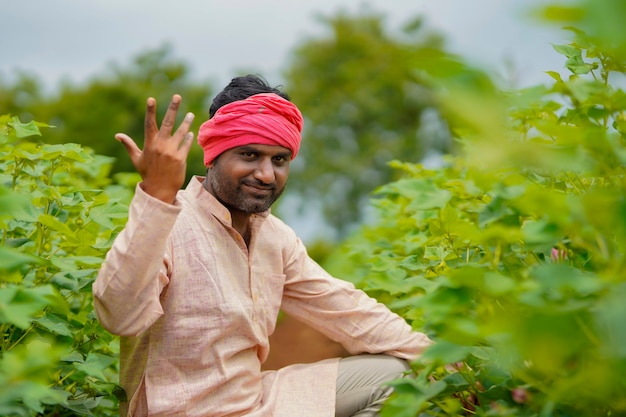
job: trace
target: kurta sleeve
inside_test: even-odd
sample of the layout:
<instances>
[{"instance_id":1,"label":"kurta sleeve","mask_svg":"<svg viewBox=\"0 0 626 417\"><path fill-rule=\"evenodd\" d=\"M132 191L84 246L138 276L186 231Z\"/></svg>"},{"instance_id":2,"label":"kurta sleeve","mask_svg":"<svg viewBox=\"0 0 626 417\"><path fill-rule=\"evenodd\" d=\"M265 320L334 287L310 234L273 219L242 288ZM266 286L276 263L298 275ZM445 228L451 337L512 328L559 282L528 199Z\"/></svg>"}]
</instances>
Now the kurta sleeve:
<instances>
[{"instance_id":1,"label":"kurta sleeve","mask_svg":"<svg viewBox=\"0 0 626 417\"><path fill-rule=\"evenodd\" d=\"M112 333L124 336L136 336L152 325L164 313L160 300L160 294L169 281L169 257L166 250L169 234L181 209L177 203L169 205L147 194L138 185L129 210L129 218L125 227L116 238L102 265L98 275L93 285L94 305L96 314L103 327Z\"/></svg>"},{"instance_id":2,"label":"kurta sleeve","mask_svg":"<svg viewBox=\"0 0 626 417\"><path fill-rule=\"evenodd\" d=\"M404 319L350 283L331 276L308 256L303 244L298 240L286 266L287 279L283 297L283 311L316 329L333 340L340 343L350 354L365 353L383 353L405 359L414 360L429 346L433 343L424 333L413 331Z\"/></svg>"}]
</instances>

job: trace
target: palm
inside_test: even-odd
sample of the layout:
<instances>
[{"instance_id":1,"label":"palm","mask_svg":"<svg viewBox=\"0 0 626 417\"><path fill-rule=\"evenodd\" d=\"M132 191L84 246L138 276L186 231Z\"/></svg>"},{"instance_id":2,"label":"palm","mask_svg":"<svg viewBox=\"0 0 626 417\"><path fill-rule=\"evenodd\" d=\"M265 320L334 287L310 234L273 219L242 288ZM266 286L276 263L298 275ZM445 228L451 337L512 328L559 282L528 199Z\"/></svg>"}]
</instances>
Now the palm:
<instances>
[{"instance_id":1,"label":"palm","mask_svg":"<svg viewBox=\"0 0 626 417\"><path fill-rule=\"evenodd\" d=\"M187 157L192 143L193 133L189 129L194 117L193 113L188 113L178 129L172 133L181 100L180 96L174 95L160 127L156 123L156 101L151 97L147 101L145 120L145 127L144 150L140 149L132 138L125 134L119 133L115 138L122 142L126 148L133 164L141 176L143 181L141 186L145 192L168 203L172 203L178 190L182 187L185 177Z\"/></svg>"}]
</instances>

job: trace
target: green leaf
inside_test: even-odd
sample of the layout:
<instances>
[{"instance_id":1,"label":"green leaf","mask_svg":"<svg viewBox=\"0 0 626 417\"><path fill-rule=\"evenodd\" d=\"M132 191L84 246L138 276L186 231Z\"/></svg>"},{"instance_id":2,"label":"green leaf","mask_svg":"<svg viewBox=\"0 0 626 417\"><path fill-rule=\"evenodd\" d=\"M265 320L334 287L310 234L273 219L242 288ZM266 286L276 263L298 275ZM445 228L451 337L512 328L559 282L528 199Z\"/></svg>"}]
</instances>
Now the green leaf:
<instances>
[{"instance_id":1,"label":"green leaf","mask_svg":"<svg viewBox=\"0 0 626 417\"><path fill-rule=\"evenodd\" d=\"M21 138L32 136L34 135L41 136L41 133L39 129L38 125L35 121L31 121L27 123L22 123L18 117L14 117L12 122L8 123L15 131L16 137Z\"/></svg>"},{"instance_id":2,"label":"green leaf","mask_svg":"<svg viewBox=\"0 0 626 417\"><path fill-rule=\"evenodd\" d=\"M66 408L72 411L74 415L79 416L98 417L92 413L100 401L100 398L93 398L89 397L87 398L75 399L68 401Z\"/></svg>"},{"instance_id":3,"label":"green leaf","mask_svg":"<svg viewBox=\"0 0 626 417\"><path fill-rule=\"evenodd\" d=\"M39 264L43 262L40 258L30 254L21 252L12 248L6 247L0 247L0 271L14 271L26 265ZM0 281L4 279L0 276Z\"/></svg>"},{"instance_id":4,"label":"green leaf","mask_svg":"<svg viewBox=\"0 0 626 417\"><path fill-rule=\"evenodd\" d=\"M43 214L39 216L38 221L43 225L48 227L53 230L61 233L65 239L77 241L78 239L74 232L64 223L57 218L53 216L47 214Z\"/></svg>"},{"instance_id":5,"label":"green leaf","mask_svg":"<svg viewBox=\"0 0 626 417\"><path fill-rule=\"evenodd\" d=\"M0 216L15 216L20 212L26 209L30 202L27 196L21 195L6 188L0 186Z\"/></svg>"},{"instance_id":6,"label":"green leaf","mask_svg":"<svg viewBox=\"0 0 626 417\"><path fill-rule=\"evenodd\" d=\"M467 389L470 385L470 384L461 373L457 372L452 373L447 375L441 380L447 384L446 390L441 392L447 392L453 394Z\"/></svg>"},{"instance_id":7,"label":"green leaf","mask_svg":"<svg viewBox=\"0 0 626 417\"><path fill-rule=\"evenodd\" d=\"M441 247L437 246L430 246L425 248L424 257L425 259L434 260L441 260L444 258L444 254L445 250Z\"/></svg>"},{"instance_id":8,"label":"green leaf","mask_svg":"<svg viewBox=\"0 0 626 417\"><path fill-rule=\"evenodd\" d=\"M560 24L563 22L578 22L583 19L586 14L584 8L574 6L566 5L549 4L542 9L542 15L545 19L555 21Z\"/></svg>"},{"instance_id":9,"label":"green leaf","mask_svg":"<svg viewBox=\"0 0 626 417\"><path fill-rule=\"evenodd\" d=\"M464 361L467 356L472 352L472 347L468 346L463 346L443 340L438 340L435 344L429 347L424 353L420 359L424 361L443 365L447 364L451 364Z\"/></svg>"},{"instance_id":10,"label":"green leaf","mask_svg":"<svg viewBox=\"0 0 626 417\"><path fill-rule=\"evenodd\" d=\"M79 293L79 288L78 281L68 276L66 272L60 272L52 276L50 282L54 284L59 288L69 290L75 293Z\"/></svg>"},{"instance_id":11,"label":"green leaf","mask_svg":"<svg viewBox=\"0 0 626 417\"><path fill-rule=\"evenodd\" d=\"M589 81L581 78L577 78L572 80L568 83L568 87L575 98L582 103L587 103L591 100L596 101L596 97L597 97L603 94L605 87L599 82ZM589 71L585 64L583 65L575 65L574 67L576 71Z\"/></svg>"},{"instance_id":12,"label":"green leaf","mask_svg":"<svg viewBox=\"0 0 626 417\"><path fill-rule=\"evenodd\" d=\"M53 405L58 404L65 405L70 395L68 392L36 384L30 384L22 393L21 399L28 408L38 413L43 413L44 409L43 404L48 404Z\"/></svg>"},{"instance_id":13,"label":"green leaf","mask_svg":"<svg viewBox=\"0 0 626 417\"><path fill-rule=\"evenodd\" d=\"M110 356L106 356L98 353L92 352L87 357L84 362L74 362L73 365L77 370L83 372L87 375L94 377L102 381L107 381L104 371L115 362L116 359Z\"/></svg>"},{"instance_id":14,"label":"green leaf","mask_svg":"<svg viewBox=\"0 0 626 417\"><path fill-rule=\"evenodd\" d=\"M398 265L401 267L410 271L413 271L422 270L424 266L420 261L418 256L416 255L410 255L402 260Z\"/></svg>"},{"instance_id":15,"label":"green leaf","mask_svg":"<svg viewBox=\"0 0 626 417\"><path fill-rule=\"evenodd\" d=\"M511 292L517 288L515 280L510 277L493 272L486 272L484 276L484 291L491 296L498 297Z\"/></svg>"},{"instance_id":16,"label":"green leaf","mask_svg":"<svg viewBox=\"0 0 626 417\"><path fill-rule=\"evenodd\" d=\"M536 266L530 270L531 274L540 285L542 290L550 292L553 295L559 294L564 299L570 299L572 295L577 295L585 297L595 294L603 290L606 286L602 279L593 273L584 271L566 264L558 263L560 264L541 264Z\"/></svg>"},{"instance_id":17,"label":"green leaf","mask_svg":"<svg viewBox=\"0 0 626 417\"><path fill-rule=\"evenodd\" d=\"M483 227L487 225L492 222L505 220L515 214L515 210L511 207L507 200L499 197L496 197L479 212L479 216L478 218L480 227Z\"/></svg>"},{"instance_id":18,"label":"green leaf","mask_svg":"<svg viewBox=\"0 0 626 417\"><path fill-rule=\"evenodd\" d=\"M563 81L560 74L558 72L552 71L546 71L546 75L547 74L552 78L558 82L563 82Z\"/></svg>"},{"instance_id":19,"label":"green leaf","mask_svg":"<svg viewBox=\"0 0 626 417\"><path fill-rule=\"evenodd\" d=\"M453 270L448 275L451 283L457 286L463 286L475 289L493 296L500 296L513 291L516 287L515 281L510 277L491 271L485 270L484 268L470 267L466 267Z\"/></svg>"},{"instance_id":20,"label":"green leaf","mask_svg":"<svg viewBox=\"0 0 626 417\"><path fill-rule=\"evenodd\" d=\"M115 229L116 225L111 219L127 219L128 215L128 209L125 205L117 203L113 203L111 204L94 207L90 210L89 218L95 222L109 229Z\"/></svg>"},{"instance_id":21,"label":"green leaf","mask_svg":"<svg viewBox=\"0 0 626 417\"><path fill-rule=\"evenodd\" d=\"M570 45L555 45L553 44L552 46L554 50L560 54L565 56L568 58L576 57L580 57L582 60L582 53L581 49Z\"/></svg>"},{"instance_id":22,"label":"green leaf","mask_svg":"<svg viewBox=\"0 0 626 417\"><path fill-rule=\"evenodd\" d=\"M398 195L402 196L410 200L409 207L413 210L423 210L435 208L443 208L453 195L447 190L438 188L435 184L427 180L421 179L403 179L380 188L378 192L383 194Z\"/></svg>"},{"instance_id":23,"label":"green leaf","mask_svg":"<svg viewBox=\"0 0 626 417\"><path fill-rule=\"evenodd\" d=\"M61 358L61 361L66 362L77 362L84 363L84 358L82 354L76 351L74 351L69 354Z\"/></svg>"},{"instance_id":24,"label":"green leaf","mask_svg":"<svg viewBox=\"0 0 626 417\"><path fill-rule=\"evenodd\" d=\"M626 295L626 283L622 283L612 288L610 293L605 295L599 305L596 313L596 319L600 325L600 330L603 334L603 344L605 348L619 358L626 358L626 319L626 305L624 302Z\"/></svg>"},{"instance_id":25,"label":"green leaf","mask_svg":"<svg viewBox=\"0 0 626 417\"><path fill-rule=\"evenodd\" d=\"M413 399L413 403L410 409L417 410L425 403L445 391L447 385L445 381L441 380L429 383L425 386L423 384L407 378L391 381L388 385L394 386L394 391L401 395L409 394Z\"/></svg>"},{"instance_id":26,"label":"green leaf","mask_svg":"<svg viewBox=\"0 0 626 417\"><path fill-rule=\"evenodd\" d=\"M90 161L94 158L80 145L75 143L67 143L63 144L47 144L42 147L44 153L41 159L49 160L59 158L74 162L80 162L85 163Z\"/></svg>"},{"instance_id":27,"label":"green leaf","mask_svg":"<svg viewBox=\"0 0 626 417\"><path fill-rule=\"evenodd\" d=\"M72 337L73 335L72 331L68 322L64 319L55 315L51 314L45 314L45 315L35 320L35 322L47 330L54 334L68 337Z\"/></svg>"},{"instance_id":28,"label":"green leaf","mask_svg":"<svg viewBox=\"0 0 626 417\"><path fill-rule=\"evenodd\" d=\"M529 244L541 244L556 245L561 238L563 237L564 233L556 224L548 222L547 220L528 220L522 225L522 230L525 242Z\"/></svg>"},{"instance_id":29,"label":"green leaf","mask_svg":"<svg viewBox=\"0 0 626 417\"><path fill-rule=\"evenodd\" d=\"M23 329L28 328L33 320L34 316L50 303L51 299L54 295L54 290L49 286L44 286L33 288L22 288L11 285L4 287L0 287L0 323L9 323Z\"/></svg>"}]
</instances>

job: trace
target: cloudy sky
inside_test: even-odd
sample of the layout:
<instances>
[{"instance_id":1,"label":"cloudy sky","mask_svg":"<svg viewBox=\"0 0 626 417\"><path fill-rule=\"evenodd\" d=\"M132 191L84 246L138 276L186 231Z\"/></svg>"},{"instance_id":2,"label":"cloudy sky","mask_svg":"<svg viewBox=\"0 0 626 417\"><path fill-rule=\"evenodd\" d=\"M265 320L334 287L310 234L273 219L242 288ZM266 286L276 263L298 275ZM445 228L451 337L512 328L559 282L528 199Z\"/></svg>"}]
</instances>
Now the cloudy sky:
<instances>
[{"instance_id":1,"label":"cloudy sky","mask_svg":"<svg viewBox=\"0 0 626 417\"><path fill-rule=\"evenodd\" d=\"M282 0L182 0L166 2L155 0L19 0L5 3L2 8L0 77L10 81L18 69L38 75L48 89L53 88L63 77L78 84L103 71L110 62L123 65L132 57L144 50L157 48L166 42L173 46L175 56L187 62L198 79L216 81L218 86L225 84L237 69L257 70L273 83L280 83L280 70L286 66L290 50L300 42L323 31L323 26L315 19L318 14L327 15L340 10L351 12L364 8L385 13L390 27L397 28L410 17L422 13L428 26L439 30L448 40L450 49L485 67L504 72L505 62L512 62L516 71L516 80L522 85L547 81L544 71L562 68L563 60L552 51L551 43L562 43L567 40L566 32L538 24L528 17L530 4L541 4L541 0Z\"/></svg>"}]
</instances>

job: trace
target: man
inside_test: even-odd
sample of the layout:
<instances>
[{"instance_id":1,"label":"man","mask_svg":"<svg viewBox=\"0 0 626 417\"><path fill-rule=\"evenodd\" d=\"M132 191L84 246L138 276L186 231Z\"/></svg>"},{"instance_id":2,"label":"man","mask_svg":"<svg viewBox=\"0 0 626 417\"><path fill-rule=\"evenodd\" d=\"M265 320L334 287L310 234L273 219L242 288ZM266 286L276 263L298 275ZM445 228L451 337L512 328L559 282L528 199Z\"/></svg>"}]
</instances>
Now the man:
<instances>
[{"instance_id":1,"label":"man","mask_svg":"<svg viewBox=\"0 0 626 417\"><path fill-rule=\"evenodd\" d=\"M414 359L432 342L422 333L413 332L404 320L346 282L332 277L307 256L305 247L290 228L268 212L271 205L279 197L286 184L290 162L298 153L303 116L285 94L253 76L235 78L214 100L208 121L200 127L198 141L205 151L206 178L194 177L183 191L187 156L194 136L189 130L194 115L188 114L174 132L175 117L182 99L175 94L159 128L155 120L156 101L150 97L147 102L143 151L126 134L117 134L142 178L131 204L128 223L115 241L93 286L96 313L104 328L122 336L120 381L130 401L121 405L121 416L192 416L317 417L374 415L391 391L383 382L400 377L408 367L405 359ZM286 367L277 371L260 371L269 351L268 337L274 330L280 308L339 342L354 356Z\"/></svg>"}]
</instances>

